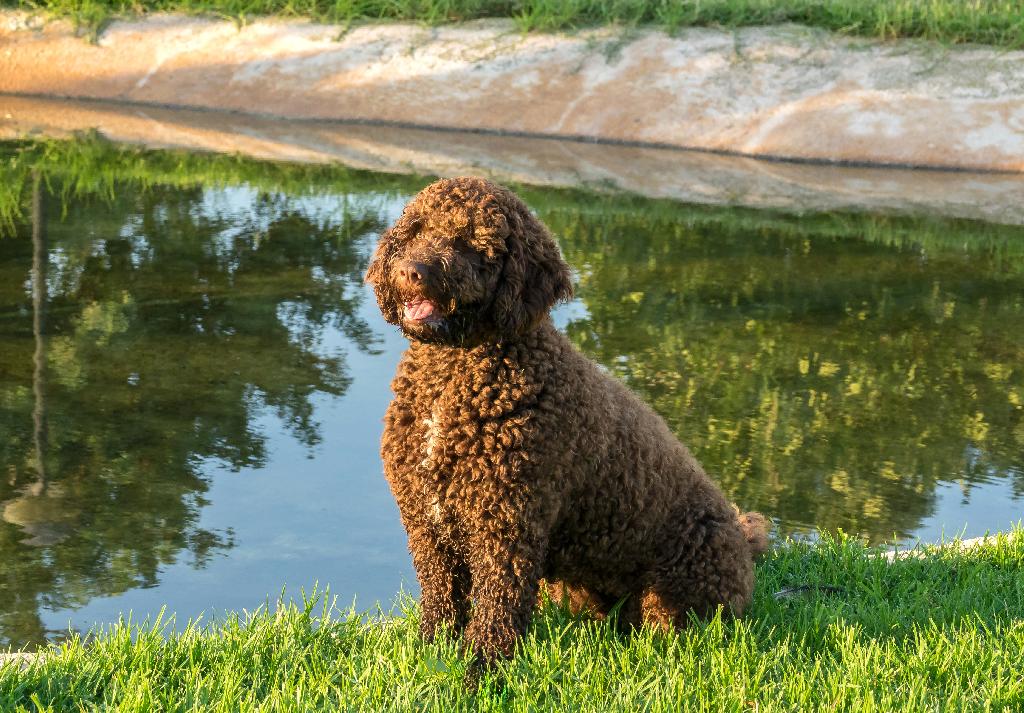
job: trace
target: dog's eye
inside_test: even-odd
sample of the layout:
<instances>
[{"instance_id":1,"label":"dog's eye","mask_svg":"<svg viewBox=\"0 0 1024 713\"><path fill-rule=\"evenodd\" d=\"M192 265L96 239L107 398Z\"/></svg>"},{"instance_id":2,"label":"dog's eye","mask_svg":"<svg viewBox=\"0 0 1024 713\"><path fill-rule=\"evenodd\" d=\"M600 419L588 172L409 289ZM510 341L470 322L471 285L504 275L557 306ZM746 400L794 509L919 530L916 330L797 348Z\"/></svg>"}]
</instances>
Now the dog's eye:
<instances>
[{"instance_id":1,"label":"dog's eye","mask_svg":"<svg viewBox=\"0 0 1024 713\"><path fill-rule=\"evenodd\" d=\"M400 230L398 225L395 226L396 228L394 232L397 241L404 244L412 241L418 237L423 227L422 221L418 218L410 219Z\"/></svg>"},{"instance_id":2,"label":"dog's eye","mask_svg":"<svg viewBox=\"0 0 1024 713\"><path fill-rule=\"evenodd\" d=\"M475 268L482 268L487 262L491 262L494 256L489 251L486 253L482 252L476 247L463 240L456 241L455 248L458 254L469 264Z\"/></svg>"}]
</instances>

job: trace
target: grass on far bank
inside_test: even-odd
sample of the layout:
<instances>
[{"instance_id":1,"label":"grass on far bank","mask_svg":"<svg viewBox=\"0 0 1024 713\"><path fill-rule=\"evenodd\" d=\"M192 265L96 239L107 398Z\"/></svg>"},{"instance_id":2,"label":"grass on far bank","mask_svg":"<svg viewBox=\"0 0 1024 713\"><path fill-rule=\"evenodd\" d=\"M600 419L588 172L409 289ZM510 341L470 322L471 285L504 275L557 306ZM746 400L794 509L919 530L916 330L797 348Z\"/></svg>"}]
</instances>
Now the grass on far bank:
<instances>
[{"instance_id":1,"label":"grass on far bank","mask_svg":"<svg viewBox=\"0 0 1024 713\"><path fill-rule=\"evenodd\" d=\"M512 18L523 31L536 30L562 30L603 24L654 25L672 31L691 26L735 27L781 23L798 23L851 35L885 38L918 37L953 43L982 43L1005 47L1024 47L1024 5L1018 0L0 0L0 6L40 9L52 15L69 17L95 30L113 17L156 12L180 12L243 19L258 16L306 17L323 22L348 24L363 21L396 20L433 24L487 18Z\"/></svg>"},{"instance_id":2,"label":"grass on far bank","mask_svg":"<svg viewBox=\"0 0 1024 713\"><path fill-rule=\"evenodd\" d=\"M1022 710L1024 699L1024 529L969 549L954 547L889 562L853 539L827 537L817 544L787 543L760 562L755 600L745 619L698 621L677 634L664 635L645 630L628 637L617 634L607 625L572 617L553 605L537 616L518 655L503 666L504 688L487 678L478 694L468 693L461 683L466 664L453 640L426 646L418 640L415 604L405 601L399 614L368 619L332 609L324 597L177 631L159 623L134 629L124 624L61 646L22 672L15 663L0 667L0 711L115 710L119 711L270 710L602 711L671 710L744 711L975 711Z\"/></svg>"}]
</instances>

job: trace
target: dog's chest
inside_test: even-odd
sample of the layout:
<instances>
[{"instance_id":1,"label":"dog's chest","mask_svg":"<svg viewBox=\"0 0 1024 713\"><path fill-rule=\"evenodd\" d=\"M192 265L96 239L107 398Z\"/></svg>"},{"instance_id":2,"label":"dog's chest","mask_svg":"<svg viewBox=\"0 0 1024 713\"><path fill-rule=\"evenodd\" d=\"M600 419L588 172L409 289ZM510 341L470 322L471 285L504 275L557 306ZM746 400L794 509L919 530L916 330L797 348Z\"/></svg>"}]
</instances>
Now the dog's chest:
<instances>
[{"instance_id":1,"label":"dog's chest","mask_svg":"<svg viewBox=\"0 0 1024 713\"><path fill-rule=\"evenodd\" d=\"M460 522L475 518L475 510L488 505L487 494L509 449L522 446L526 441L524 434L529 428L530 408L535 400L537 386L525 383L523 370L505 360L494 358L465 358L461 360L418 359L413 356L401 364L394 386L396 396L395 415L391 422L394 433L385 436L388 443L401 443L406 452L393 476L405 483L401 489L419 501L413 504L438 530L457 532Z\"/></svg>"},{"instance_id":2,"label":"dog's chest","mask_svg":"<svg viewBox=\"0 0 1024 713\"><path fill-rule=\"evenodd\" d=\"M414 472L406 474L418 485L418 493L424 513L439 532L450 531L454 534L459 519L459 509L463 499L465 459L458 456L458 438L464 429L461 421L466 417L465 408L447 388L439 387L417 392L414 407L415 419L410 428L411 436L407 442L415 453L408 463Z\"/></svg>"},{"instance_id":3,"label":"dog's chest","mask_svg":"<svg viewBox=\"0 0 1024 713\"><path fill-rule=\"evenodd\" d=\"M447 462L446 453L447 440L446 435L454 425L451 418L446 418L440 405L440 400L436 400L419 411L426 414L420 418L418 425L420 458L418 468L427 474L442 475L439 471L443 470L445 465L452 465Z\"/></svg>"},{"instance_id":4,"label":"dog's chest","mask_svg":"<svg viewBox=\"0 0 1024 713\"><path fill-rule=\"evenodd\" d=\"M474 487L467 480L465 473L465 462L456 455L454 442L459 425L446 410L436 403L429 415L423 418L418 429L420 449L416 466L416 478L420 483L423 511L437 537L455 548L464 540L467 510L474 499L468 491Z\"/></svg>"},{"instance_id":5,"label":"dog's chest","mask_svg":"<svg viewBox=\"0 0 1024 713\"><path fill-rule=\"evenodd\" d=\"M410 436L406 443L415 451L414 466L420 477L437 483L442 488L448 484L467 454L466 443L471 440L481 419L479 386L464 377L473 366L458 360L412 361L406 367L409 378L403 382L402 394L395 394L405 402L411 417L407 426Z\"/></svg>"}]
</instances>

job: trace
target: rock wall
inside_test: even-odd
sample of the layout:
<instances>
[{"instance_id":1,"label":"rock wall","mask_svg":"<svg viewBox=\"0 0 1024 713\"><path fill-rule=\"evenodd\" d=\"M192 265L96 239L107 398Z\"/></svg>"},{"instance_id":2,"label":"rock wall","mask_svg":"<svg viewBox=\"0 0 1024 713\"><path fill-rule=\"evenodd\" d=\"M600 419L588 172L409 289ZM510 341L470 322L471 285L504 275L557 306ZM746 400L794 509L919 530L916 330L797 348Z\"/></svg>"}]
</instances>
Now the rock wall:
<instances>
[{"instance_id":1,"label":"rock wall","mask_svg":"<svg viewBox=\"0 0 1024 713\"><path fill-rule=\"evenodd\" d=\"M673 38L660 31L602 28L567 34L520 34L508 21L484 21L433 28L402 24L368 25L350 29L294 21L262 20L240 27L225 21L165 16L111 24L93 45L62 22L45 23L23 12L0 12L0 93L114 100L141 104L225 110L286 118L370 122L697 149L741 155L813 161L1024 172L1024 52L979 47L951 48L925 42L884 43L791 26L736 30L688 29Z\"/></svg>"}]
</instances>

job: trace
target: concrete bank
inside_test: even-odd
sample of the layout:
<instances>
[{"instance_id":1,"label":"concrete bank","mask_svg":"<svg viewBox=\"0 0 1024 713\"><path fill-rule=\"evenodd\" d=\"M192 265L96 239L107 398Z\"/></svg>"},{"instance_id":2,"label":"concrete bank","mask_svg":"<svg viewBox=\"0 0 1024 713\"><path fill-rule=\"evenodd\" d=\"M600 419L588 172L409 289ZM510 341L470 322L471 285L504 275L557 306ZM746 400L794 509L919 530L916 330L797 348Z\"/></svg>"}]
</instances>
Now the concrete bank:
<instances>
[{"instance_id":1,"label":"concrete bank","mask_svg":"<svg viewBox=\"0 0 1024 713\"><path fill-rule=\"evenodd\" d=\"M346 124L337 122L277 120L248 115L119 104L0 96L0 140L37 136L67 138L93 129L111 140L156 148L175 148L240 154L262 159L339 164L381 172L438 175L482 174L500 181L557 187L583 187L698 203L775 209L800 213L826 211L866 210L896 214L940 215L1024 226L1024 173L978 173L847 167L768 161L695 152L485 134Z\"/></svg>"},{"instance_id":2,"label":"concrete bank","mask_svg":"<svg viewBox=\"0 0 1024 713\"><path fill-rule=\"evenodd\" d=\"M33 653L22 653L0 653L0 666L10 663L17 665L23 669L28 667L38 658L39 654Z\"/></svg>"},{"instance_id":3,"label":"concrete bank","mask_svg":"<svg viewBox=\"0 0 1024 713\"><path fill-rule=\"evenodd\" d=\"M0 12L0 93L114 100L144 104L226 110L295 119L347 120L690 148L743 155L815 161L1024 172L1024 52L975 47L949 48L926 42L885 43L791 26L724 31L694 28L672 37L655 30L594 29L570 34L520 34L508 21L483 21L435 28L398 24L360 26L345 33L342 28L294 21L261 20L240 28L227 21L164 16L111 24L94 45L75 35L68 22L47 23L19 11Z\"/></svg>"}]
</instances>

